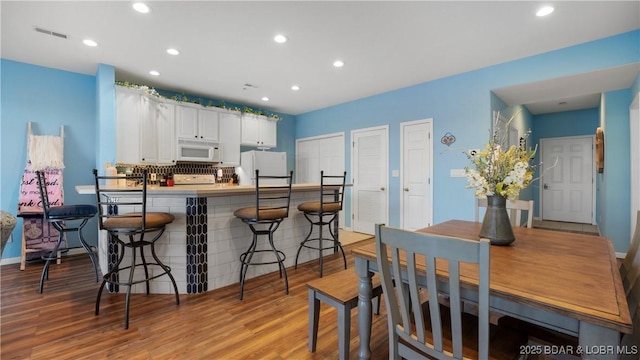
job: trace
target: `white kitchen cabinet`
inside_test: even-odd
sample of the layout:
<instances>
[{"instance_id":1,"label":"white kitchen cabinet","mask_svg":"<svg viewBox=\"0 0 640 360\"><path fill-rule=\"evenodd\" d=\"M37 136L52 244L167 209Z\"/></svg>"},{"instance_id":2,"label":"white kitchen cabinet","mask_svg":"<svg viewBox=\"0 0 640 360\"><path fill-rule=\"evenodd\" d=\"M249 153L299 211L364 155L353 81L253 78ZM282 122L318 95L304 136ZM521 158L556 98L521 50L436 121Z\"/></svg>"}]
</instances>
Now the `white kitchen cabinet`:
<instances>
[{"instance_id":1,"label":"white kitchen cabinet","mask_svg":"<svg viewBox=\"0 0 640 360\"><path fill-rule=\"evenodd\" d=\"M135 164L140 162L140 118L143 114L141 102L142 95L139 91L130 89L117 87L116 90L116 162L120 163Z\"/></svg>"},{"instance_id":2,"label":"white kitchen cabinet","mask_svg":"<svg viewBox=\"0 0 640 360\"><path fill-rule=\"evenodd\" d=\"M250 146L261 148L272 148L277 146L277 122L266 117L266 116L251 114L244 114L242 117L242 138L241 145Z\"/></svg>"},{"instance_id":3,"label":"white kitchen cabinet","mask_svg":"<svg viewBox=\"0 0 640 360\"><path fill-rule=\"evenodd\" d=\"M158 155L157 151L158 147L158 127L155 122L156 118L155 113L156 102L150 99L143 94L140 98L140 111L138 119L139 121L139 163L146 164L156 164L158 159Z\"/></svg>"},{"instance_id":4,"label":"white kitchen cabinet","mask_svg":"<svg viewBox=\"0 0 640 360\"><path fill-rule=\"evenodd\" d=\"M121 87L116 87L116 162L130 164L151 164L164 165L175 164L174 105L165 103L138 90Z\"/></svg>"},{"instance_id":5,"label":"white kitchen cabinet","mask_svg":"<svg viewBox=\"0 0 640 360\"><path fill-rule=\"evenodd\" d=\"M219 111L220 138L220 146L222 150L220 166L240 166L240 160L241 128L241 116L239 112L235 112L223 110Z\"/></svg>"},{"instance_id":6,"label":"white kitchen cabinet","mask_svg":"<svg viewBox=\"0 0 640 360\"><path fill-rule=\"evenodd\" d=\"M175 107L173 104L157 101L153 101L155 104L151 107L157 131L157 165L175 165L176 161L176 147L175 124Z\"/></svg>"},{"instance_id":7,"label":"white kitchen cabinet","mask_svg":"<svg viewBox=\"0 0 640 360\"><path fill-rule=\"evenodd\" d=\"M185 104L176 106L175 116L177 137L184 139L195 140L193 139L215 142L219 142L219 119L218 112L212 109L203 108L199 105L193 106Z\"/></svg>"}]
</instances>

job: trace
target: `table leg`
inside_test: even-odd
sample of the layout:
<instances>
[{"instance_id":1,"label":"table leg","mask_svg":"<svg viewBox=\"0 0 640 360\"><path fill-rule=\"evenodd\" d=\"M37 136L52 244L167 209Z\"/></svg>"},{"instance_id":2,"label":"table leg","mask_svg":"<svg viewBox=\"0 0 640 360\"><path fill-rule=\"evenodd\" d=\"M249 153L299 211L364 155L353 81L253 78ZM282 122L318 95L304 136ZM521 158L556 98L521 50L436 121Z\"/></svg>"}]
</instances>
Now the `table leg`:
<instances>
[{"instance_id":1,"label":"table leg","mask_svg":"<svg viewBox=\"0 0 640 360\"><path fill-rule=\"evenodd\" d=\"M579 331L579 353L583 359L619 359L619 351L624 350L619 347L620 333L614 330L587 323L588 322L581 321Z\"/></svg>"},{"instance_id":2,"label":"table leg","mask_svg":"<svg viewBox=\"0 0 640 360\"><path fill-rule=\"evenodd\" d=\"M356 257L355 260L355 270L359 277L358 315L358 320L360 344L359 359L363 360L371 358L370 342L372 321L372 283L371 279L374 274L368 270L368 261L364 259Z\"/></svg>"}]
</instances>

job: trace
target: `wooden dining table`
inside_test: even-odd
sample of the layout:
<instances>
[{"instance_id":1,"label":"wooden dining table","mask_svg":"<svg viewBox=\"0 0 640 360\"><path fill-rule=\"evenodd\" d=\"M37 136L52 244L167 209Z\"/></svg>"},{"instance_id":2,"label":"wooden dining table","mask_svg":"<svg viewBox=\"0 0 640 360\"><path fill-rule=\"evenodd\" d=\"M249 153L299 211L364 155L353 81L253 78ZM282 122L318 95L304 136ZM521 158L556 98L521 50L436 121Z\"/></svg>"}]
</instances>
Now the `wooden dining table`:
<instances>
[{"instance_id":1,"label":"wooden dining table","mask_svg":"<svg viewBox=\"0 0 640 360\"><path fill-rule=\"evenodd\" d=\"M515 241L509 246L490 246L490 310L514 317L554 330L578 337L579 343L578 348L523 348L523 351L568 351L589 359L616 359L625 349L619 347L620 333L630 333L633 328L612 242L606 237L541 229L514 227ZM359 277L359 316L360 359L370 359L371 311L371 276L378 271L375 243L352 249L355 259L355 270ZM467 221L452 220L417 231L422 233L478 240L481 224ZM463 286L471 289L478 284L477 266L461 266L461 279ZM446 262L437 262L438 276L447 276ZM422 271L427 271L422 258ZM469 296L468 301L474 302L473 296Z\"/></svg>"}]
</instances>

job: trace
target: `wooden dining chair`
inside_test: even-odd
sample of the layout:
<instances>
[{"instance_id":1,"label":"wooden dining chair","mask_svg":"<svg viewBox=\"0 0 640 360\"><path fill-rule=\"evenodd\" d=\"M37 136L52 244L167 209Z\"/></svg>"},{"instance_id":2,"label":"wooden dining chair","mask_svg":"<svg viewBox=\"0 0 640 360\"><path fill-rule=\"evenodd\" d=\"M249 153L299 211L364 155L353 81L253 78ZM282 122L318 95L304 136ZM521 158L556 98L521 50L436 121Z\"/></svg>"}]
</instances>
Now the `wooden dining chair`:
<instances>
[{"instance_id":1,"label":"wooden dining chair","mask_svg":"<svg viewBox=\"0 0 640 360\"><path fill-rule=\"evenodd\" d=\"M525 211L527 212L527 218L526 227L531 228L533 227L534 200L507 200L506 205L507 211L509 215L511 222L512 226L523 226L522 217L522 212ZM476 198L475 217L475 222L480 222L479 212L480 208L487 208L487 198Z\"/></svg>"},{"instance_id":2,"label":"wooden dining chair","mask_svg":"<svg viewBox=\"0 0 640 360\"><path fill-rule=\"evenodd\" d=\"M489 323L490 240L474 241L451 237L431 235L376 225L376 238L377 261L380 271L380 278L386 301L389 326L389 358L423 359L430 358L444 359L465 357L483 359L518 359L520 347L526 343L526 334L514 330L505 331L498 326ZM478 316L464 313L461 306L463 294L470 294L470 290L461 286L461 270L470 265L479 268L477 293L472 294L478 298ZM448 282L449 308L439 303L439 293L444 289L437 284L443 281ZM448 262L448 280L443 280L441 274L436 275L436 260ZM420 288L425 288L430 299L424 303L420 301ZM401 279L406 285L394 287L393 279ZM426 262L426 272L418 267L423 258Z\"/></svg>"},{"instance_id":3,"label":"wooden dining chair","mask_svg":"<svg viewBox=\"0 0 640 360\"><path fill-rule=\"evenodd\" d=\"M630 284L634 281L636 277L640 276L640 250L639 252L640 244L640 210L637 213L637 218L635 230L625 257L620 267L620 273L625 291L629 290Z\"/></svg>"}]
</instances>

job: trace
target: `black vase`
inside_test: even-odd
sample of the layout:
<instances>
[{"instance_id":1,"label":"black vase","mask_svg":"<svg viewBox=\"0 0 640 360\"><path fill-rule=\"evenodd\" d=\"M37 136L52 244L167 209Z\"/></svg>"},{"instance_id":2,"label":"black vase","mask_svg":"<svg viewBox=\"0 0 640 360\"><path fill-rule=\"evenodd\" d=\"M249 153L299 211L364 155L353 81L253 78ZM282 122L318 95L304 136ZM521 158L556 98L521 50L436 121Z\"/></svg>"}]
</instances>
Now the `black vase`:
<instances>
[{"instance_id":1,"label":"black vase","mask_svg":"<svg viewBox=\"0 0 640 360\"><path fill-rule=\"evenodd\" d=\"M493 196L487 196L487 207L479 236L482 238L489 238L492 245L505 246L511 244L515 239L512 227L506 208L506 197L495 195Z\"/></svg>"}]
</instances>

